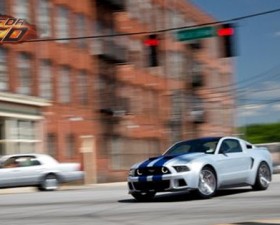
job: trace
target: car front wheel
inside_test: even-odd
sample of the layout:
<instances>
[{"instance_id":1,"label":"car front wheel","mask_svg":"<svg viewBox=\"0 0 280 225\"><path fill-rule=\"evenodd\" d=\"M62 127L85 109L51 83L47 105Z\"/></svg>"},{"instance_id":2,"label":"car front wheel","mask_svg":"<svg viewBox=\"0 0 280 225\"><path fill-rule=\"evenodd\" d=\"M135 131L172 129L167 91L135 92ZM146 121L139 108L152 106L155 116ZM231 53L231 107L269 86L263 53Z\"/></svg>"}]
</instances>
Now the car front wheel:
<instances>
[{"instance_id":1,"label":"car front wheel","mask_svg":"<svg viewBox=\"0 0 280 225\"><path fill-rule=\"evenodd\" d=\"M154 192L138 192L140 193L136 192L138 193L132 193L131 195L138 201L143 201L141 202L150 201L155 197L156 193Z\"/></svg>"},{"instance_id":2,"label":"car front wheel","mask_svg":"<svg viewBox=\"0 0 280 225\"><path fill-rule=\"evenodd\" d=\"M255 184L252 186L254 190L266 190L268 188L271 181L271 172L269 167L266 162L262 162L259 166L257 172Z\"/></svg>"},{"instance_id":3,"label":"car front wheel","mask_svg":"<svg viewBox=\"0 0 280 225\"><path fill-rule=\"evenodd\" d=\"M198 196L204 199L210 198L216 193L217 185L217 181L215 173L210 167L204 167L200 172L199 176L199 180L197 192Z\"/></svg>"},{"instance_id":4,"label":"car front wheel","mask_svg":"<svg viewBox=\"0 0 280 225\"><path fill-rule=\"evenodd\" d=\"M45 176L42 180L38 188L38 190L43 191L53 191L58 189L59 187L59 180L56 175L52 174L49 174Z\"/></svg>"}]
</instances>

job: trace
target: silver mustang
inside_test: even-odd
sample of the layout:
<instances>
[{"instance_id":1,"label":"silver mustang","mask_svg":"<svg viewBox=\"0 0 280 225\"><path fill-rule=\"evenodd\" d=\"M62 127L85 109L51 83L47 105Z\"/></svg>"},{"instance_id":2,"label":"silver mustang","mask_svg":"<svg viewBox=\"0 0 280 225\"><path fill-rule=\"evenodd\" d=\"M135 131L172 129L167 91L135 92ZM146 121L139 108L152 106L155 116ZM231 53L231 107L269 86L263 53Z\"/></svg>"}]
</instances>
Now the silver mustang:
<instances>
[{"instance_id":1,"label":"silver mustang","mask_svg":"<svg viewBox=\"0 0 280 225\"><path fill-rule=\"evenodd\" d=\"M193 190L202 198L209 198L213 196L218 189L224 188L244 186L251 186L256 190L266 190L271 182L273 167L271 153L265 148L256 146L244 140L234 137L208 137L178 142L170 147L164 154L133 165L129 171L128 182L129 193L138 201L143 201L152 200L157 192L167 192Z\"/></svg>"}]
</instances>

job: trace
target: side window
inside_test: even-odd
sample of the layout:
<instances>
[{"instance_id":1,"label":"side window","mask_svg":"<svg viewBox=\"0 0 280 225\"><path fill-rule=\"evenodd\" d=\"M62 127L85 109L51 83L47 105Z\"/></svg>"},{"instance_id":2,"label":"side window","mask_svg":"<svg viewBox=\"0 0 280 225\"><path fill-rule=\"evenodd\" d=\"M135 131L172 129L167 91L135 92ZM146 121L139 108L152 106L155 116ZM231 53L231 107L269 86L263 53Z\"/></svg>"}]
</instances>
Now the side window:
<instances>
[{"instance_id":1,"label":"side window","mask_svg":"<svg viewBox=\"0 0 280 225\"><path fill-rule=\"evenodd\" d=\"M248 144L246 144L246 148L248 149L252 149L254 147L252 145Z\"/></svg>"},{"instance_id":2,"label":"side window","mask_svg":"<svg viewBox=\"0 0 280 225\"><path fill-rule=\"evenodd\" d=\"M17 158L13 157L8 159L4 162L3 167L4 168L13 168L18 167L18 165Z\"/></svg>"},{"instance_id":3,"label":"side window","mask_svg":"<svg viewBox=\"0 0 280 225\"><path fill-rule=\"evenodd\" d=\"M17 160L19 167L28 167L33 166L40 165L39 161L34 157L30 156L25 156L27 157L21 157L17 159Z\"/></svg>"},{"instance_id":4,"label":"side window","mask_svg":"<svg viewBox=\"0 0 280 225\"><path fill-rule=\"evenodd\" d=\"M221 146L219 153L235 153L242 152L242 149L240 144L238 140L232 139L226 139L228 140L224 140Z\"/></svg>"}]
</instances>

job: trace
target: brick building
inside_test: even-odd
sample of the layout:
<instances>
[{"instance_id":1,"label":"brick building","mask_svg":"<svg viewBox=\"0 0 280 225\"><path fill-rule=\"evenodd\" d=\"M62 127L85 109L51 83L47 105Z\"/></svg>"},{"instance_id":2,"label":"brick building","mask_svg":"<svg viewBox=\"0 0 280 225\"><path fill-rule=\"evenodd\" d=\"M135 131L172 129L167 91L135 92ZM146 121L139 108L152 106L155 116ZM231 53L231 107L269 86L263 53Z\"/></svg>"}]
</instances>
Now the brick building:
<instances>
[{"instance_id":1,"label":"brick building","mask_svg":"<svg viewBox=\"0 0 280 225\"><path fill-rule=\"evenodd\" d=\"M1 130L0 134L1 154L32 152L44 152L52 155L60 161L80 161L86 173L86 182L103 182L125 180L128 168L135 162L161 153L170 144L181 139L201 136L228 135L234 133L234 100L230 88L233 78L230 59L219 58L220 51L218 39L212 38L186 43L176 41L174 31L161 32L157 34L159 40L157 65L151 65L149 61L150 53L145 41L150 32L167 29L210 22L212 18L186 1L172 0L84 0L80 1L58 0L1 0L0 5L0 13L25 19L37 27L41 39L54 38L62 40L46 41L0 46L0 112ZM87 37L98 36L100 38L64 39L71 37ZM120 35L125 33L135 33L132 35Z\"/></svg>"}]
</instances>

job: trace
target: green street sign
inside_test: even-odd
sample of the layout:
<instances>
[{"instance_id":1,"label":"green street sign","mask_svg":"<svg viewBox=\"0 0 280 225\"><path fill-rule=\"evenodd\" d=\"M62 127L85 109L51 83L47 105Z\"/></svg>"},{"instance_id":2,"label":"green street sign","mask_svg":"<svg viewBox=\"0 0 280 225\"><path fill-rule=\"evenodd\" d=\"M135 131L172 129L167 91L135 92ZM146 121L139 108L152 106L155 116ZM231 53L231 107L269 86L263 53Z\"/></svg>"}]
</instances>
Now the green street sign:
<instances>
[{"instance_id":1,"label":"green street sign","mask_svg":"<svg viewBox=\"0 0 280 225\"><path fill-rule=\"evenodd\" d=\"M182 30L176 32L176 37L178 41L185 41L197 39L207 38L211 37L216 36L216 31L215 27L210 26L208 27L204 27L192 29L188 29Z\"/></svg>"}]
</instances>

